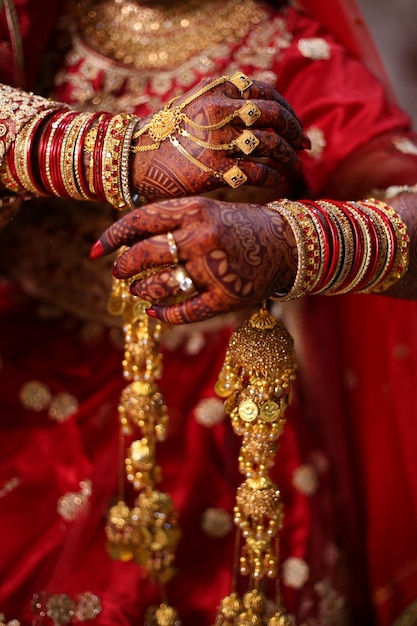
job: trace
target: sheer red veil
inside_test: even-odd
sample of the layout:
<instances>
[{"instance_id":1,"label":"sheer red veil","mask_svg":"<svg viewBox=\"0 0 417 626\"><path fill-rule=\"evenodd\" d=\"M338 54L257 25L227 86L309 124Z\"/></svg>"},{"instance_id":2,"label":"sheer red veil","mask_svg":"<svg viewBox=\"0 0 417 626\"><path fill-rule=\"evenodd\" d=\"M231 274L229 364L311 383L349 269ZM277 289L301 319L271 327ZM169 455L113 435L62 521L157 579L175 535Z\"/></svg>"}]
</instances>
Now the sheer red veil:
<instances>
[{"instance_id":1,"label":"sheer red veil","mask_svg":"<svg viewBox=\"0 0 417 626\"><path fill-rule=\"evenodd\" d=\"M354 55L365 63L368 68L384 82L391 94L391 86L377 49L360 10L355 0L315 0L296 0L294 4L317 19L345 45Z\"/></svg>"}]
</instances>

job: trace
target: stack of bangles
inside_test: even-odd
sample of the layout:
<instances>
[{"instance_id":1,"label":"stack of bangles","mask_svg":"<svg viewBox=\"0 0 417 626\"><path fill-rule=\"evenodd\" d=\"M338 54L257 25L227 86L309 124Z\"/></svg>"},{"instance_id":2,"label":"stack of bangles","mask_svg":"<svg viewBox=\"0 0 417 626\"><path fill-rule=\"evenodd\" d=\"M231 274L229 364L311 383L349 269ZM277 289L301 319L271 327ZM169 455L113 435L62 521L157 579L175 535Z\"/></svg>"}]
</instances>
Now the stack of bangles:
<instances>
[{"instance_id":1,"label":"stack of bangles","mask_svg":"<svg viewBox=\"0 0 417 626\"><path fill-rule=\"evenodd\" d=\"M298 265L295 280L289 292L271 294L271 299L281 301L289 300L310 294L340 295L348 292L363 293L377 293L384 292L399 280L406 272L409 260L409 237L406 226L399 215L385 202L371 198L357 202L320 200L316 201L304 200L295 202L285 199L265 205L277 212L289 223L295 238L298 256Z\"/></svg>"},{"instance_id":2,"label":"stack of bangles","mask_svg":"<svg viewBox=\"0 0 417 626\"><path fill-rule=\"evenodd\" d=\"M136 207L136 198L130 193L129 178L129 159L132 136L139 118L129 115L113 115L106 113L80 113L63 109L48 109L36 114L21 130L7 152L0 174L1 182L10 190L18 194L29 192L34 196L56 196L81 200L97 200L107 202L121 210ZM85 164L86 156L89 163L89 174Z\"/></svg>"},{"instance_id":3,"label":"stack of bangles","mask_svg":"<svg viewBox=\"0 0 417 626\"><path fill-rule=\"evenodd\" d=\"M238 72L232 76L222 76L194 92L177 106L173 106L174 100L168 103L137 131L140 118L131 114L89 113L78 113L61 106L42 110L23 125L7 152L0 169L0 182L12 192L21 195L27 192L35 196L55 196L80 200L97 200L107 202L120 210L137 207L142 198L130 192L129 177L130 154L157 150L163 142L168 140L179 153L194 165L209 175L223 180L232 187L237 187L246 182L247 177L236 163L223 172L213 169L194 156L183 144L184 139L190 146L194 144L207 150L248 155L258 146L260 140L249 130L245 128L237 138L225 143L212 143L204 139L205 134L223 128L238 116L248 128L258 119L261 113L257 106L249 101L216 123L205 125L198 124L185 113L184 108L211 90L226 82L232 83L241 94L252 85L252 80L242 73ZM204 135L196 136L186 129L185 124ZM17 100L21 97L17 91Z\"/></svg>"}]
</instances>

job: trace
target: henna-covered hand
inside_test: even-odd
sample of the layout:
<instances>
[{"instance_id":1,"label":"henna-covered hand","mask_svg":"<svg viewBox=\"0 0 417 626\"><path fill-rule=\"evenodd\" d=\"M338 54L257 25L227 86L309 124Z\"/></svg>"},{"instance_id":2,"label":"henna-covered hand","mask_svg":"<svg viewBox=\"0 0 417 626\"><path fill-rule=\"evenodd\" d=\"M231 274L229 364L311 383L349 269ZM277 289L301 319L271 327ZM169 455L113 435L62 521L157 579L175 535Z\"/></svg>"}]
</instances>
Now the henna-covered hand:
<instances>
[{"instance_id":1,"label":"henna-covered hand","mask_svg":"<svg viewBox=\"0 0 417 626\"><path fill-rule=\"evenodd\" d=\"M223 313L240 310L258 304L276 290L282 291L290 288L296 272L297 252L291 228L279 214L261 205L230 203L222 202L203 197L190 197L151 204L127 214L105 231L95 246L92 258L114 251L122 246L130 246L118 258L115 265L115 277L127 279L156 268L156 272L132 282L131 292L150 302L160 320L173 324L196 322ZM194 292L178 303L171 303L181 292L176 274L178 266L170 248L170 231L176 243L179 266L184 268L193 281Z\"/></svg>"},{"instance_id":2,"label":"henna-covered hand","mask_svg":"<svg viewBox=\"0 0 417 626\"><path fill-rule=\"evenodd\" d=\"M247 184L272 188L278 185L280 178L279 169L285 167L293 169L299 167L298 150L308 147L309 141L303 132L301 123L286 100L269 85L255 81L241 93L232 82L227 80L209 89L210 80L204 80L183 96L173 101L169 107L153 116L139 121L133 148L137 152L133 155L131 174L133 191L150 199L188 195L218 189L226 184L223 175L236 165L247 178ZM259 161L262 156L276 162L276 166ZM245 106L249 108L240 115L236 114ZM201 91L205 92L193 100L193 96ZM222 122L229 117L227 124Z\"/></svg>"}]
</instances>

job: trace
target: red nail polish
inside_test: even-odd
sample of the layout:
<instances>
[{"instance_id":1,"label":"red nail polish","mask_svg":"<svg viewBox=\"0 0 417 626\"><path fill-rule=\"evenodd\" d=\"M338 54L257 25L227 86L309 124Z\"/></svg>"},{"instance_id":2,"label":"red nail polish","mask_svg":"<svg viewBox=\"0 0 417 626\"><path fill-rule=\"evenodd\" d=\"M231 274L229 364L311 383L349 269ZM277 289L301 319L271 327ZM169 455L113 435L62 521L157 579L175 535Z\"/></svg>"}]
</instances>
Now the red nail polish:
<instances>
[{"instance_id":1,"label":"red nail polish","mask_svg":"<svg viewBox=\"0 0 417 626\"><path fill-rule=\"evenodd\" d=\"M113 266L113 268L112 272L114 277L118 279L121 279L122 277L119 273L116 266Z\"/></svg>"},{"instance_id":2,"label":"red nail polish","mask_svg":"<svg viewBox=\"0 0 417 626\"><path fill-rule=\"evenodd\" d=\"M157 319L157 315L155 310L151 307L147 309L145 311L148 316L154 319Z\"/></svg>"},{"instance_id":3,"label":"red nail polish","mask_svg":"<svg viewBox=\"0 0 417 626\"><path fill-rule=\"evenodd\" d=\"M103 255L104 251L104 249L99 239L92 247L90 250L89 257L92 261Z\"/></svg>"}]
</instances>

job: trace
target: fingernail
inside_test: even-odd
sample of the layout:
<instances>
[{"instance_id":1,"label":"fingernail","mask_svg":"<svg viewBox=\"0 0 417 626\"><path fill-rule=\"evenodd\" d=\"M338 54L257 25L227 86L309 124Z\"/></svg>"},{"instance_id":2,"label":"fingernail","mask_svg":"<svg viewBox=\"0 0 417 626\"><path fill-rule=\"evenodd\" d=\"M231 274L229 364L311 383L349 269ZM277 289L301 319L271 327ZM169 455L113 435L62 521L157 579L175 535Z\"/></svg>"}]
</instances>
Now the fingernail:
<instances>
[{"instance_id":1,"label":"fingernail","mask_svg":"<svg viewBox=\"0 0 417 626\"><path fill-rule=\"evenodd\" d=\"M157 319L157 314L155 310L151 307L145 310L145 311L149 318Z\"/></svg>"},{"instance_id":2,"label":"fingernail","mask_svg":"<svg viewBox=\"0 0 417 626\"><path fill-rule=\"evenodd\" d=\"M310 138L306 135L303 136L302 147L305 149L311 149L312 146Z\"/></svg>"},{"instance_id":3,"label":"fingernail","mask_svg":"<svg viewBox=\"0 0 417 626\"><path fill-rule=\"evenodd\" d=\"M112 272L114 277L118 279L121 279L122 277L119 273L116 266L113 266L113 268Z\"/></svg>"},{"instance_id":4,"label":"fingernail","mask_svg":"<svg viewBox=\"0 0 417 626\"><path fill-rule=\"evenodd\" d=\"M90 250L89 257L92 261L103 255L104 251L104 249L99 239L92 247Z\"/></svg>"}]
</instances>

